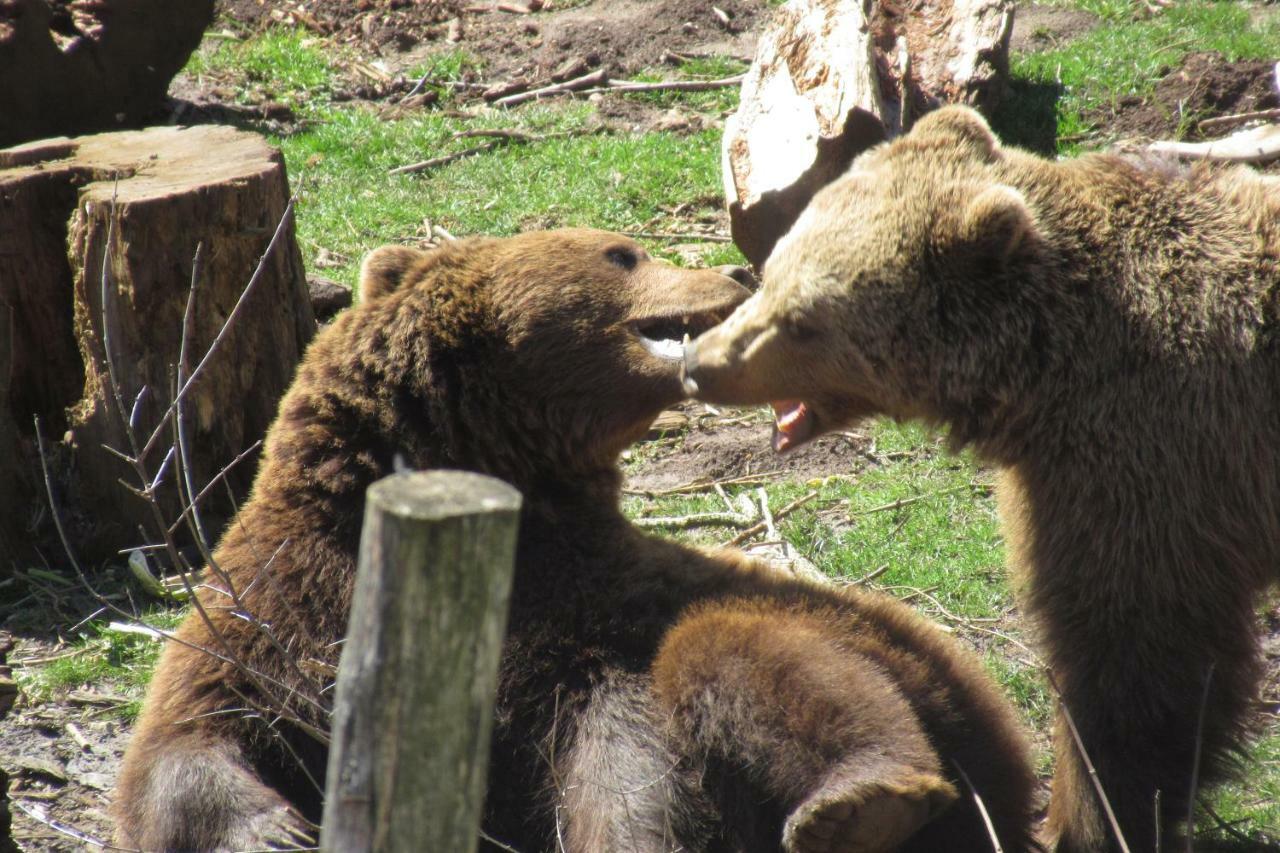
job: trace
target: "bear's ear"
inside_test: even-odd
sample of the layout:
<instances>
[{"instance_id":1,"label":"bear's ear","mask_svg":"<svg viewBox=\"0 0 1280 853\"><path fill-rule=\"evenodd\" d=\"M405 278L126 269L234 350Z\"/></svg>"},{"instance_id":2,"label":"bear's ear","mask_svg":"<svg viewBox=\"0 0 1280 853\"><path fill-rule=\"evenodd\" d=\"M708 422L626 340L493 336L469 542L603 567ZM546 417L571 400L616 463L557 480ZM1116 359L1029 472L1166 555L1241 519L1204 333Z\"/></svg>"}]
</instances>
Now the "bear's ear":
<instances>
[{"instance_id":1,"label":"bear's ear","mask_svg":"<svg viewBox=\"0 0 1280 853\"><path fill-rule=\"evenodd\" d=\"M429 252L406 246L391 245L378 248L365 257L361 267L359 294L361 302L367 302L389 294L399 287L408 271L429 256Z\"/></svg>"},{"instance_id":2,"label":"bear's ear","mask_svg":"<svg viewBox=\"0 0 1280 853\"><path fill-rule=\"evenodd\" d=\"M909 134L909 139L926 140L933 144L949 144L970 154L983 162L995 162L1001 159L999 142L982 116L971 108L951 104L927 114L918 121Z\"/></svg>"},{"instance_id":3,"label":"bear's ear","mask_svg":"<svg viewBox=\"0 0 1280 853\"><path fill-rule=\"evenodd\" d=\"M1033 214L1020 191L1006 185L997 184L983 188L966 203L962 217L959 236L964 243L975 248L982 256L1006 261L1035 233L1036 226Z\"/></svg>"}]
</instances>

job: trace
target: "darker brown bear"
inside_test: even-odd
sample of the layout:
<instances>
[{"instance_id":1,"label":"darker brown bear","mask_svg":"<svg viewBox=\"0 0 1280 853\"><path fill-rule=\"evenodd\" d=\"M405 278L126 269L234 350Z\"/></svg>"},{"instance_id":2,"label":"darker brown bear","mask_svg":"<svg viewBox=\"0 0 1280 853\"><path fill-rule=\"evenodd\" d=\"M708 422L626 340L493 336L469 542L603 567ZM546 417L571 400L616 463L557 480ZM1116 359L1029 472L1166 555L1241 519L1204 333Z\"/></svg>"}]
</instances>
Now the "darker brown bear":
<instances>
[{"instance_id":1,"label":"darker brown bear","mask_svg":"<svg viewBox=\"0 0 1280 853\"><path fill-rule=\"evenodd\" d=\"M1100 154L1056 162L1001 148L976 112L950 107L923 118L912 134L866 153L816 198L770 259L763 291L688 350L690 378L710 401L778 402L777 446L786 448L866 414L929 420L1004 470L999 496L1010 560L1029 611L1036 617L1056 681L1131 850L1153 850L1160 829L1171 839L1197 779L1202 785L1224 779L1246 732L1260 674L1254 602L1280 570L1280 352L1277 348L1277 286L1280 282L1280 184L1242 167L1191 166ZM1048 826L1061 851L1101 851L1116 844L1064 717L1054 733L1057 760Z\"/></svg>"},{"instance_id":2,"label":"darker brown bear","mask_svg":"<svg viewBox=\"0 0 1280 853\"><path fill-rule=\"evenodd\" d=\"M735 851L984 850L991 844L968 789L957 784L962 769L985 801L1007 850L1027 848L1032 780L1022 739L977 662L899 602L809 585L732 552L707 554L641 533L620 514L617 455L681 395L678 336L711 325L747 295L737 283L715 271L685 271L651 261L633 241L598 231L567 231L455 243L429 254L402 248L379 249L365 262L361 304L316 338L270 432L254 493L218 547L200 602L162 658L122 774L116 807L123 841L151 850L255 848L302 838L318 813L330 680L349 605L364 491L400 457L412 467L459 467L499 476L524 494L510 621L501 669L484 829L488 837L521 851Z\"/></svg>"}]
</instances>

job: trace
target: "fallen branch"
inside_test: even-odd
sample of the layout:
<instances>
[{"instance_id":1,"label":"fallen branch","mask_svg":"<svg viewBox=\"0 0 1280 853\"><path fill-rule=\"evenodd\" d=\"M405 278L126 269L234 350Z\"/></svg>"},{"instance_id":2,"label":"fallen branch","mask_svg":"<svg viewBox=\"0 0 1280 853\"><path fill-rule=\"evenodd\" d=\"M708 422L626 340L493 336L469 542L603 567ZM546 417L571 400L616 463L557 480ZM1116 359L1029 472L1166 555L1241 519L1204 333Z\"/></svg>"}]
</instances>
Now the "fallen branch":
<instances>
[{"instance_id":1,"label":"fallen branch","mask_svg":"<svg viewBox=\"0 0 1280 853\"><path fill-rule=\"evenodd\" d=\"M991 486L974 482L967 485L929 492L911 497L904 498L863 510L848 513L849 518L894 510L932 498L970 490L977 491L989 491Z\"/></svg>"},{"instance_id":2,"label":"fallen branch","mask_svg":"<svg viewBox=\"0 0 1280 853\"><path fill-rule=\"evenodd\" d=\"M675 241L692 242L702 241L703 242L728 243L732 242L732 237L716 234L691 232L687 233L630 231L620 231L621 234L638 239L671 240Z\"/></svg>"},{"instance_id":3,"label":"fallen branch","mask_svg":"<svg viewBox=\"0 0 1280 853\"><path fill-rule=\"evenodd\" d=\"M1280 109L1266 109L1208 118L1200 121L1197 126L1199 131L1204 132L1230 127L1256 120L1269 120L1280 119Z\"/></svg>"},{"instance_id":4,"label":"fallen branch","mask_svg":"<svg viewBox=\"0 0 1280 853\"><path fill-rule=\"evenodd\" d=\"M640 518L634 520L635 525L642 528L684 528L708 525L741 527L752 522L755 517L744 513L714 512L696 513L684 516L672 516Z\"/></svg>"},{"instance_id":5,"label":"fallen branch","mask_svg":"<svg viewBox=\"0 0 1280 853\"><path fill-rule=\"evenodd\" d=\"M622 489L624 494L635 495L653 498L686 493L695 493L714 489L718 486L755 484L782 473L781 468L774 471L716 480L705 477L701 477L687 483L666 489L656 490Z\"/></svg>"},{"instance_id":6,"label":"fallen branch","mask_svg":"<svg viewBox=\"0 0 1280 853\"><path fill-rule=\"evenodd\" d=\"M774 521L780 520L795 510L815 499L818 495L818 491L812 491L785 506L773 514ZM760 522L741 532L725 543L723 547L733 547L741 544L756 535L766 530L767 526L764 522Z\"/></svg>"},{"instance_id":7,"label":"fallen branch","mask_svg":"<svg viewBox=\"0 0 1280 853\"><path fill-rule=\"evenodd\" d=\"M447 164L472 155L489 151L506 144L539 142L557 138L565 138L599 132L600 128L583 131L568 131L545 134L530 134L519 131L498 129L465 131L455 134L453 138L491 137L490 141L455 152L415 163L394 168L388 171L389 175L416 173Z\"/></svg>"},{"instance_id":8,"label":"fallen branch","mask_svg":"<svg viewBox=\"0 0 1280 853\"><path fill-rule=\"evenodd\" d=\"M607 79L607 71L602 68L593 72L559 83L540 88L513 94L492 101L495 106L509 107L546 96L578 91L604 83Z\"/></svg>"},{"instance_id":9,"label":"fallen branch","mask_svg":"<svg viewBox=\"0 0 1280 853\"><path fill-rule=\"evenodd\" d=\"M740 74L729 77L712 80L642 81L611 81L600 87L582 91L581 94L643 92L672 91L705 91L729 87L741 84L746 75Z\"/></svg>"},{"instance_id":10,"label":"fallen branch","mask_svg":"<svg viewBox=\"0 0 1280 853\"><path fill-rule=\"evenodd\" d=\"M1198 143L1164 141L1152 143L1147 149L1155 153L1167 154L1181 158L1225 162L1260 164L1280 157L1280 125L1265 125L1235 133L1221 139Z\"/></svg>"}]
</instances>

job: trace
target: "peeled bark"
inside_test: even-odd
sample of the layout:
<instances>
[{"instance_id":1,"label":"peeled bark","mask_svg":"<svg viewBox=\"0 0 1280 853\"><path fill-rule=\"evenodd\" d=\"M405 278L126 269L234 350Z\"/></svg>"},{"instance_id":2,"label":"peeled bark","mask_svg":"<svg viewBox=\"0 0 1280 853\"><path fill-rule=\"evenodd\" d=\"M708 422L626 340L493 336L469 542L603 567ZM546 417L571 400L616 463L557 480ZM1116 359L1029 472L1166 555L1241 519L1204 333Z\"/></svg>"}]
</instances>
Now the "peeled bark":
<instances>
[{"instance_id":1,"label":"peeled bark","mask_svg":"<svg viewBox=\"0 0 1280 853\"><path fill-rule=\"evenodd\" d=\"M845 170L855 156L875 144L908 129L916 116L944 103L962 102L990 108L1007 76L1007 52L1013 12L1010 0L926 0L907 11L884 0L793 0L782 7L759 43L756 58L745 79L738 111L726 121L722 150L725 187L733 239L751 263L761 270L778 239L787 231L815 193Z\"/></svg>"},{"instance_id":2,"label":"peeled bark","mask_svg":"<svg viewBox=\"0 0 1280 853\"><path fill-rule=\"evenodd\" d=\"M8 376L8 404L0 409L0 442L5 440L5 416L24 451L0 464L0 494L10 482L29 519L0 518L0 546L29 540L45 499L33 442L33 418L40 417L78 547L97 555L158 538L154 510L118 482L140 485L131 467L103 447L133 453L112 389L102 334L106 319L116 380L127 418L142 388L147 390L136 414L137 434L144 443L171 402L196 247L204 247L188 344L189 369L200 361L248 283L285 210L289 193L282 157L257 136L228 128L206 126L187 129L163 128L51 141L0 151L0 318L13 317L10 358L0 345L0 375ZM301 260L289 222L243 310L184 400L196 490L263 434L315 327ZM168 522L178 517L172 465L157 491ZM167 431L144 460L152 475L159 471L173 438ZM252 475L252 463L233 472L229 482L243 495ZM213 525L230 510L225 506L209 508ZM102 303L104 258L106 262L106 312Z\"/></svg>"},{"instance_id":3,"label":"peeled bark","mask_svg":"<svg viewBox=\"0 0 1280 853\"><path fill-rule=\"evenodd\" d=\"M0 146L48 136L137 126L162 106L170 82L198 45L213 15L213 0L0 0L0 97Z\"/></svg>"}]
</instances>

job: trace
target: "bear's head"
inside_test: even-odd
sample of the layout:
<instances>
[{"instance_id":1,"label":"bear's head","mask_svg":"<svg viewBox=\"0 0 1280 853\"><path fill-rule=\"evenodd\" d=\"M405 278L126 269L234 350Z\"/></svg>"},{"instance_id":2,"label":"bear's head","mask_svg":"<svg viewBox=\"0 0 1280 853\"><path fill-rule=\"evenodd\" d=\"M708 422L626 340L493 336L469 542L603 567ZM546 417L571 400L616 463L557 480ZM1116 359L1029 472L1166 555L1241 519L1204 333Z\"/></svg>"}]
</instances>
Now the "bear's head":
<instances>
[{"instance_id":1,"label":"bear's head","mask_svg":"<svg viewBox=\"0 0 1280 853\"><path fill-rule=\"evenodd\" d=\"M981 117L966 108L948 107L923 117L911 134L871 150L854 161L848 172L818 193L769 259L762 288L723 323L700 337L686 350L687 389L708 401L741 404L772 402L778 415L773 444L780 451L874 413L948 423L985 417L1008 396L1022 348L1036 331L1036 312L1025 310L1027 284L1044 254L1033 212L1020 192L1000 180L1006 155Z\"/></svg>"},{"instance_id":2,"label":"bear's head","mask_svg":"<svg viewBox=\"0 0 1280 853\"><path fill-rule=\"evenodd\" d=\"M453 445L481 448L472 452L450 451L454 464L472 465L480 454L509 455L545 465L614 464L617 453L643 434L658 412L684 398L681 377L683 341L712 327L748 297L749 274L737 267L685 270L651 258L641 246L627 237L597 230L567 229L528 233L504 239L478 238L453 241L432 252L397 246L376 249L364 262L361 279L361 310L371 315L381 341L379 359L397 386L413 388L437 407L436 425L451 424ZM513 470L492 470L496 475L515 478ZM505 435L490 432L505 423Z\"/></svg>"}]
</instances>

